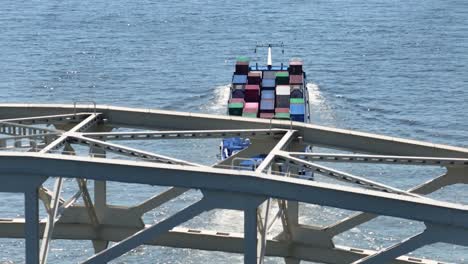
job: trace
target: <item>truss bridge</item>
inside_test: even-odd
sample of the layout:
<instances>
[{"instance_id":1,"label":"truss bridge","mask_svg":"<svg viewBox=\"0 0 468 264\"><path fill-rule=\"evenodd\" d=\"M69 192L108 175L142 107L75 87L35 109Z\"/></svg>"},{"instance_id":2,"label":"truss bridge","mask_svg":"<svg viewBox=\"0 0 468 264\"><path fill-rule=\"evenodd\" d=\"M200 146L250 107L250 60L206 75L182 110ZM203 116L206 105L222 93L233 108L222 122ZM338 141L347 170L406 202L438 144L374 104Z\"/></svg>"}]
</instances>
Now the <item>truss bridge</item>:
<instances>
[{"instance_id":1,"label":"truss bridge","mask_svg":"<svg viewBox=\"0 0 468 264\"><path fill-rule=\"evenodd\" d=\"M442 263L441 261L414 257L408 254L418 249L438 242L468 247L468 205L435 199L431 194L446 186L468 183L468 149L302 123L276 120L268 120L99 105L1 104L0 112L0 192L24 194L24 217L0 218L0 238L25 239L25 263L47 264L52 240L87 240L94 254L73 261L81 263L106 263L114 260L142 245L192 249L239 254L245 263L265 263L265 259L277 258L291 264L307 261L323 263ZM417 222L425 228L379 249L372 249L341 245L334 238L382 216ZM441 174L415 186L391 183L406 180L401 177L381 180L377 174L372 177L349 172L346 168L389 168L442 170ZM107 201L110 183L162 187L150 196L133 204L112 204ZM241 215L241 221L236 222L238 232L213 229L214 223L202 229L184 227L184 223L218 210L232 210ZM208 154L217 152L220 140L229 137L250 138L249 147L222 161L202 162ZM184 206L163 218L148 222L143 219L151 211L155 211L189 192L197 193L197 200L186 200ZM349 214L330 223L304 223L303 216L323 208L346 210ZM197 141L196 147L185 150L170 149L174 156L159 152L157 142L186 142ZM244 170L238 163L260 154L266 155L265 159L251 170ZM309 145L313 151L304 151ZM127 193L128 198L137 193ZM66 191L67 186L76 190Z\"/></svg>"}]
</instances>

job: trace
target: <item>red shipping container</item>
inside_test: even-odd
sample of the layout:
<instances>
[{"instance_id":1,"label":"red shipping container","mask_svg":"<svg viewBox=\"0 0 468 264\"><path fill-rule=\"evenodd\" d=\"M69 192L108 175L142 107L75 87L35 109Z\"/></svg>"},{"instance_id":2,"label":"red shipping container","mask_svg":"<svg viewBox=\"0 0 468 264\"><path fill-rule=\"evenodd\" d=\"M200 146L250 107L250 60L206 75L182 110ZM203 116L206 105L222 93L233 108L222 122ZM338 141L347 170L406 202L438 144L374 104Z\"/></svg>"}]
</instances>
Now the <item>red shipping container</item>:
<instances>
[{"instance_id":1,"label":"red shipping container","mask_svg":"<svg viewBox=\"0 0 468 264\"><path fill-rule=\"evenodd\" d=\"M242 98L231 98L229 101L229 103L245 103L245 100Z\"/></svg>"},{"instance_id":2,"label":"red shipping container","mask_svg":"<svg viewBox=\"0 0 468 264\"><path fill-rule=\"evenodd\" d=\"M262 76L262 72L258 71L252 71L248 73L247 79L247 83L249 84L253 84L260 85L261 83Z\"/></svg>"},{"instance_id":3,"label":"red shipping container","mask_svg":"<svg viewBox=\"0 0 468 264\"><path fill-rule=\"evenodd\" d=\"M289 113L290 109L289 111L289 108L275 108L275 113Z\"/></svg>"},{"instance_id":4,"label":"red shipping container","mask_svg":"<svg viewBox=\"0 0 468 264\"><path fill-rule=\"evenodd\" d=\"M259 102L260 96L260 87L259 85L255 85L248 84L245 88L245 101L248 102Z\"/></svg>"},{"instance_id":5,"label":"red shipping container","mask_svg":"<svg viewBox=\"0 0 468 264\"><path fill-rule=\"evenodd\" d=\"M272 119L274 117L274 113L260 113L260 118L268 119Z\"/></svg>"},{"instance_id":6,"label":"red shipping container","mask_svg":"<svg viewBox=\"0 0 468 264\"><path fill-rule=\"evenodd\" d=\"M298 61L297 60L293 61L290 61L289 66L289 72L292 74L301 74L303 73L303 69L302 68L303 64L302 61Z\"/></svg>"},{"instance_id":7,"label":"red shipping container","mask_svg":"<svg viewBox=\"0 0 468 264\"><path fill-rule=\"evenodd\" d=\"M299 75L290 75L289 78L289 83L292 84L303 84L304 78L303 80L303 75L301 74Z\"/></svg>"},{"instance_id":8,"label":"red shipping container","mask_svg":"<svg viewBox=\"0 0 468 264\"><path fill-rule=\"evenodd\" d=\"M236 74L247 75L249 71L249 62L236 62L235 68L235 72Z\"/></svg>"}]
</instances>

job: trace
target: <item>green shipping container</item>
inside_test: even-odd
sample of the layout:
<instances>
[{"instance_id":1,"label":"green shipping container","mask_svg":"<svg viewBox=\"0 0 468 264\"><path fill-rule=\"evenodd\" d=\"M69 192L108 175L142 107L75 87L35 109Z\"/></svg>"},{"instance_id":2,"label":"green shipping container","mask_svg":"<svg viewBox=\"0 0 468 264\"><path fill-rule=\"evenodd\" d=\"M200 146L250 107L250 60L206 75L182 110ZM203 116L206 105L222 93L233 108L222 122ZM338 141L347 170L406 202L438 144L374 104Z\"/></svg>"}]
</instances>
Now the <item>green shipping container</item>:
<instances>
[{"instance_id":1,"label":"green shipping container","mask_svg":"<svg viewBox=\"0 0 468 264\"><path fill-rule=\"evenodd\" d=\"M257 113L251 113L245 112L241 115L244 117L256 118L257 117Z\"/></svg>"},{"instance_id":2,"label":"green shipping container","mask_svg":"<svg viewBox=\"0 0 468 264\"><path fill-rule=\"evenodd\" d=\"M245 56L240 56L236 58L236 61L239 62L249 62L249 58Z\"/></svg>"},{"instance_id":3,"label":"green shipping container","mask_svg":"<svg viewBox=\"0 0 468 264\"><path fill-rule=\"evenodd\" d=\"M305 103L304 98L291 98L290 101L291 104L303 104Z\"/></svg>"},{"instance_id":4,"label":"green shipping container","mask_svg":"<svg viewBox=\"0 0 468 264\"><path fill-rule=\"evenodd\" d=\"M290 119L290 114L288 113L276 113L275 116L276 119Z\"/></svg>"},{"instance_id":5,"label":"green shipping container","mask_svg":"<svg viewBox=\"0 0 468 264\"><path fill-rule=\"evenodd\" d=\"M289 78L289 73L287 72L277 72L276 75L277 79L278 77L283 78Z\"/></svg>"},{"instance_id":6,"label":"green shipping container","mask_svg":"<svg viewBox=\"0 0 468 264\"><path fill-rule=\"evenodd\" d=\"M243 112L244 103L229 103L228 106L229 115L233 115L242 116Z\"/></svg>"},{"instance_id":7,"label":"green shipping container","mask_svg":"<svg viewBox=\"0 0 468 264\"><path fill-rule=\"evenodd\" d=\"M276 75L276 84L279 85L285 85L289 84L289 73L287 72L277 72Z\"/></svg>"}]
</instances>

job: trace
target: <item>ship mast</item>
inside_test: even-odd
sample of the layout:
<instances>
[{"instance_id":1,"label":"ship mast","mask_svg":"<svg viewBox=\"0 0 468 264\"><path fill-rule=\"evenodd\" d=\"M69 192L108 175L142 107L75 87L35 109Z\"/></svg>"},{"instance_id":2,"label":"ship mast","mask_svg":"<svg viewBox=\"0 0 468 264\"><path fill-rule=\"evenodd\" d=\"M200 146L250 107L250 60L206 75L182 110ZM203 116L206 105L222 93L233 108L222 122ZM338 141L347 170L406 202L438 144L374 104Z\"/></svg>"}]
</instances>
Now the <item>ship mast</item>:
<instances>
[{"instance_id":1,"label":"ship mast","mask_svg":"<svg viewBox=\"0 0 468 264\"><path fill-rule=\"evenodd\" d=\"M271 44L268 48L268 52L267 65L270 70L272 66L272 49Z\"/></svg>"},{"instance_id":2,"label":"ship mast","mask_svg":"<svg viewBox=\"0 0 468 264\"><path fill-rule=\"evenodd\" d=\"M262 47L267 47L268 49L267 61L267 65L268 69L271 69L273 64L272 61L272 48L275 47L280 47L282 48L282 52L284 55L284 46L283 42L279 42L281 43L270 44L272 43L264 44L257 44L255 49L255 53L257 52L257 48Z\"/></svg>"}]
</instances>

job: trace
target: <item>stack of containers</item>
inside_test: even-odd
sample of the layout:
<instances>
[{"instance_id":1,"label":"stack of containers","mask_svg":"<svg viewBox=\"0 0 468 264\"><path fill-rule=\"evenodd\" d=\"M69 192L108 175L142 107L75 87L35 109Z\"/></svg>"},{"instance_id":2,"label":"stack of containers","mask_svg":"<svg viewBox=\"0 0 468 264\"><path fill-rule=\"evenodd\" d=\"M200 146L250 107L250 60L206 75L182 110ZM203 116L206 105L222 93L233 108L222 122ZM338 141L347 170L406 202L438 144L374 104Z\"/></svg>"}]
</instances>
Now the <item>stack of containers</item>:
<instances>
[{"instance_id":1,"label":"stack of containers","mask_svg":"<svg viewBox=\"0 0 468 264\"><path fill-rule=\"evenodd\" d=\"M264 87L261 92L261 99L260 114L260 118L263 118L270 119L274 117L274 113L275 107L274 109L275 103L275 91L273 86L273 90L266 90Z\"/></svg>"},{"instance_id":2,"label":"stack of containers","mask_svg":"<svg viewBox=\"0 0 468 264\"><path fill-rule=\"evenodd\" d=\"M292 85L302 85L304 81L303 76L303 74L291 74L289 77L289 83Z\"/></svg>"},{"instance_id":3,"label":"stack of containers","mask_svg":"<svg viewBox=\"0 0 468 264\"><path fill-rule=\"evenodd\" d=\"M274 117L275 103L275 88L276 84L275 80L275 76L271 74L272 73L268 71L264 71L263 74L261 93L260 110L260 118L270 119Z\"/></svg>"},{"instance_id":4,"label":"stack of containers","mask_svg":"<svg viewBox=\"0 0 468 264\"><path fill-rule=\"evenodd\" d=\"M242 115L244 117L250 117L255 118L258 116L258 112L259 104L258 102L246 102L244 106L243 112Z\"/></svg>"},{"instance_id":5,"label":"stack of containers","mask_svg":"<svg viewBox=\"0 0 468 264\"><path fill-rule=\"evenodd\" d=\"M237 98L244 99L245 93L245 85L239 84L233 84L232 87L231 94L232 94L231 98Z\"/></svg>"},{"instance_id":6,"label":"stack of containers","mask_svg":"<svg viewBox=\"0 0 468 264\"><path fill-rule=\"evenodd\" d=\"M235 70L235 74L243 75L247 75L249 71L249 59L246 57L238 57L236 61Z\"/></svg>"},{"instance_id":7,"label":"stack of containers","mask_svg":"<svg viewBox=\"0 0 468 264\"><path fill-rule=\"evenodd\" d=\"M242 116L245 103L245 87L247 83L247 77L249 70L249 59L246 57L238 57L236 61L234 74L232 80L231 94L231 98L228 103L228 109L229 115L233 115Z\"/></svg>"},{"instance_id":8,"label":"stack of containers","mask_svg":"<svg viewBox=\"0 0 468 264\"><path fill-rule=\"evenodd\" d=\"M244 98L246 102L257 102L258 104L260 97L260 86L257 84L247 84L245 87L245 96Z\"/></svg>"},{"instance_id":9,"label":"stack of containers","mask_svg":"<svg viewBox=\"0 0 468 264\"><path fill-rule=\"evenodd\" d=\"M274 113L275 107L275 103L274 99L262 99L260 103L260 112L263 113Z\"/></svg>"},{"instance_id":10,"label":"stack of containers","mask_svg":"<svg viewBox=\"0 0 468 264\"><path fill-rule=\"evenodd\" d=\"M302 75L303 73L303 64L302 60L295 58L296 59L291 59L289 63L289 73L292 75Z\"/></svg>"},{"instance_id":11,"label":"stack of containers","mask_svg":"<svg viewBox=\"0 0 468 264\"><path fill-rule=\"evenodd\" d=\"M229 100L228 107L229 115L231 115L242 116L243 112L244 104L245 103L243 98L232 98Z\"/></svg>"},{"instance_id":12,"label":"stack of containers","mask_svg":"<svg viewBox=\"0 0 468 264\"><path fill-rule=\"evenodd\" d=\"M289 73L285 71L280 71L276 73L276 84L279 85L288 85L289 83Z\"/></svg>"},{"instance_id":13,"label":"stack of containers","mask_svg":"<svg viewBox=\"0 0 468 264\"><path fill-rule=\"evenodd\" d=\"M234 74L233 76L232 83L234 85L243 85L247 84L247 75L238 74Z\"/></svg>"},{"instance_id":14,"label":"stack of containers","mask_svg":"<svg viewBox=\"0 0 468 264\"><path fill-rule=\"evenodd\" d=\"M275 79L267 79L263 78L262 83L262 91L265 90L274 90L276 85Z\"/></svg>"},{"instance_id":15,"label":"stack of containers","mask_svg":"<svg viewBox=\"0 0 468 264\"><path fill-rule=\"evenodd\" d=\"M275 118L280 119L288 119L289 121L290 117L289 108L276 108L275 111Z\"/></svg>"},{"instance_id":16,"label":"stack of containers","mask_svg":"<svg viewBox=\"0 0 468 264\"><path fill-rule=\"evenodd\" d=\"M284 119L289 119L290 95L290 89L289 85L277 85L276 88L276 103L275 114L275 118Z\"/></svg>"},{"instance_id":17,"label":"stack of containers","mask_svg":"<svg viewBox=\"0 0 468 264\"><path fill-rule=\"evenodd\" d=\"M290 101L290 116L291 120L296 121L304 122L305 120L305 103L304 98L291 98Z\"/></svg>"},{"instance_id":18,"label":"stack of containers","mask_svg":"<svg viewBox=\"0 0 468 264\"><path fill-rule=\"evenodd\" d=\"M276 79L276 71L264 71L263 73L263 77L264 81L266 79L274 79L272 80Z\"/></svg>"},{"instance_id":19,"label":"stack of containers","mask_svg":"<svg viewBox=\"0 0 468 264\"><path fill-rule=\"evenodd\" d=\"M262 72L260 71L252 71L248 72L248 81L247 79L248 84L251 84L260 85L262 80Z\"/></svg>"},{"instance_id":20,"label":"stack of containers","mask_svg":"<svg viewBox=\"0 0 468 264\"><path fill-rule=\"evenodd\" d=\"M303 92L303 85L304 81L303 74L291 74L289 78L290 86L291 84L290 94L291 98L302 98L304 97ZM292 111L291 114L292 116Z\"/></svg>"},{"instance_id":21,"label":"stack of containers","mask_svg":"<svg viewBox=\"0 0 468 264\"><path fill-rule=\"evenodd\" d=\"M303 86L301 85L291 85L290 93L290 97L293 98L302 98L304 97L303 92Z\"/></svg>"}]
</instances>

